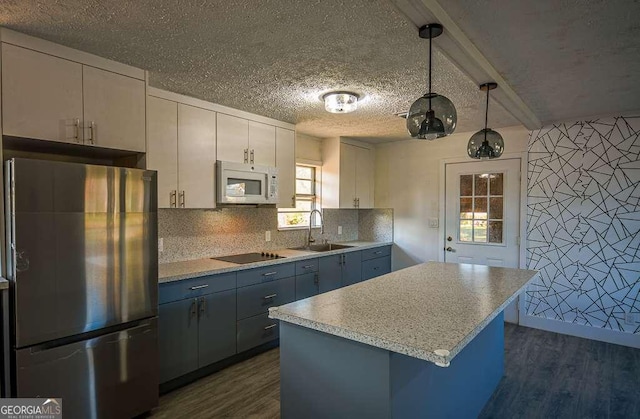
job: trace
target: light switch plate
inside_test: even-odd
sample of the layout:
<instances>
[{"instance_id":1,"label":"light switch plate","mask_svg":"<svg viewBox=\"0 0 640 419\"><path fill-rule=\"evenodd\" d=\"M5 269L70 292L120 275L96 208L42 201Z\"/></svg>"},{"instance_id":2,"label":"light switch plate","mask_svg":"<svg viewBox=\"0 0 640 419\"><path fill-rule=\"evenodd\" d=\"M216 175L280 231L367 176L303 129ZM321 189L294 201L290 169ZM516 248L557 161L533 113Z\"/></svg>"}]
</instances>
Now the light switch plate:
<instances>
[{"instance_id":1,"label":"light switch plate","mask_svg":"<svg viewBox=\"0 0 640 419\"><path fill-rule=\"evenodd\" d=\"M338 226L338 233L336 234L341 235L343 232L342 226Z\"/></svg>"},{"instance_id":2,"label":"light switch plate","mask_svg":"<svg viewBox=\"0 0 640 419\"><path fill-rule=\"evenodd\" d=\"M271 231L265 231L265 240L266 242L270 242L271 240Z\"/></svg>"},{"instance_id":3,"label":"light switch plate","mask_svg":"<svg viewBox=\"0 0 640 419\"><path fill-rule=\"evenodd\" d=\"M436 218L429 218L429 227L432 228L438 228L439 224L439 220Z\"/></svg>"},{"instance_id":4,"label":"light switch plate","mask_svg":"<svg viewBox=\"0 0 640 419\"><path fill-rule=\"evenodd\" d=\"M164 251L163 238L158 238L158 250L159 252L163 252Z\"/></svg>"}]
</instances>

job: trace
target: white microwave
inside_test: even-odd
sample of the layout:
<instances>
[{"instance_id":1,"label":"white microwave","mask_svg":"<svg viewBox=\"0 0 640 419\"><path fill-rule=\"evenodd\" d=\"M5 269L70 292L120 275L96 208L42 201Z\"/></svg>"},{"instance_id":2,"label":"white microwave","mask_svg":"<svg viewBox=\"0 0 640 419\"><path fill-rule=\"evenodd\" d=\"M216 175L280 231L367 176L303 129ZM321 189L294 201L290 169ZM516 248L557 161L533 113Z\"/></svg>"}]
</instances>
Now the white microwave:
<instances>
[{"instance_id":1,"label":"white microwave","mask_svg":"<svg viewBox=\"0 0 640 419\"><path fill-rule=\"evenodd\" d=\"M273 204L277 204L278 196L278 181L277 168L273 167L223 161L216 161L217 186L217 203L222 205L237 204L252 204L256 205Z\"/></svg>"}]
</instances>

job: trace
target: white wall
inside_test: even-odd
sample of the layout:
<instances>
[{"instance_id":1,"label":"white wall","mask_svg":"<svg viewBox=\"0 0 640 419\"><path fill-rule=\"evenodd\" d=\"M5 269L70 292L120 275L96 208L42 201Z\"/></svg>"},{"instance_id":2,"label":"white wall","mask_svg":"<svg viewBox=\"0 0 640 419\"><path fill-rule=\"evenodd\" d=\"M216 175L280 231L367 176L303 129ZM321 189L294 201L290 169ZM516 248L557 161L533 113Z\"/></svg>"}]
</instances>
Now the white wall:
<instances>
[{"instance_id":1,"label":"white wall","mask_svg":"<svg viewBox=\"0 0 640 419\"><path fill-rule=\"evenodd\" d=\"M375 206L379 208L394 208L394 241L396 245L393 254L393 269L401 269L415 264L438 259L438 228L428 228L427 218L439 218L439 193L441 160L446 159L467 157L466 151L467 143L473 132L455 134L435 141L411 140L383 144L376 146L375 179ZM529 131L521 126L497 129L505 140L505 153L519 153L527 150Z\"/></svg>"},{"instance_id":2,"label":"white wall","mask_svg":"<svg viewBox=\"0 0 640 419\"><path fill-rule=\"evenodd\" d=\"M321 164L322 160L322 149L321 151L322 139L298 133L296 133L296 159L303 162Z\"/></svg>"}]
</instances>

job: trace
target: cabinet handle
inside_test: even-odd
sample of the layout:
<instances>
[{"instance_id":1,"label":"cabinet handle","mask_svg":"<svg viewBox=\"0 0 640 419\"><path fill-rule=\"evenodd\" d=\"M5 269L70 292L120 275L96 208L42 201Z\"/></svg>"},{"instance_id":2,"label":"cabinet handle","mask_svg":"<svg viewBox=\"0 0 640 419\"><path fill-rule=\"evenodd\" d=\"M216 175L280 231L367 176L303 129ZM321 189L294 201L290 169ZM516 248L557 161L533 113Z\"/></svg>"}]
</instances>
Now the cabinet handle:
<instances>
[{"instance_id":1,"label":"cabinet handle","mask_svg":"<svg viewBox=\"0 0 640 419\"><path fill-rule=\"evenodd\" d=\"M273 294L265 296L262 298L265 299L265 300L274 298L278 295L276 294Z\"/></svg>"},{"instance_id":2,"label":"cabinet handle","mask_svg":"<svg viewBox=\"0 0 640 419\"><path fill-rule=\"evenodd\" d=\"M81 143L82 141L82 139L80 137L80 120L81 119L77 118L74 120L75 132L75 139L77 143Z\"/></svg>"},{"instance_id":3,"label":"cabinet handle","mask_svg":"<svg viewBox=\"0 0 640 419\"><path fill-rule=\"evenodd\" d=\"M277 271L273 271L275 272L268 272L261 275L265 276L272 276L277 274Z\"/></svg>"},{"instance_id":4,"label":"cabinet handle","mask_svg":"<svg viewBox=\"0 0 640 419\"><path fill-rule=\"evenodd\" d=\"M356 208L359 208L360 202L359 203L360 199L358 198L356 198L356 202L357 204Z\"/></svg>"},{"instance_id":5,"label":"cabinet handle","mask_svg":"<svg viewBox=\"0 0 640 419\"><path fill-rule=\"evenodd\" d=\"M248 149L244 149L244 163L248 163Z\"/></svg>"},{"instance_id":6,"label":"cabinet handle","mask_svg":"<svg viewBox=\"0 0 640 419\"><path fill-rule=\"evenodd\" d=\"M377 251L372 253L375 255L376 254L380 254L383 252L381 251Z\"/></svg>"},{"instance_id":7,"label":"cabinet handle","mask_svg":"<svg viewBox=\"0 0 640 419\"><path fill-rule=\"evenodd\" d=\"M273 328L277 326L277 324L272 324L270 325L269 325L265 327L264 326L264 330L268 330Z\"/></svg>"},{"instance_id":8,"label":"cabinet handle","mask_svg":"<svg viewBox=\"0 0 640 419\"><path fill-rule=\"evenodd\" d=\"M94 121L91 121L88 128L89 128L90 132L90 136L87 140L91 145L95 145L95 144L96 125Z\"/></svg>"},{"instance_id":9,"label":"cabinet handle","mask_svg":"<svg viewBox=\"0 0 640 419\"><path fill-rule=\"evenodd\" d=\"M317 285L319 284L319 276L317 272L314 276L314 284Z\"/></svg>"},{"instance_id":10,"label":"cabinet handle","mask_svg":"<svg viewBox=\"0 0 640 419\"><path fill-rule=\"evenodd\" d=\"M296 203L295 196L294 194L291 199L291 207L294 208L296 207Z\"/></svg>"},{"instance_id":11,"label":"cabinet handle","mask_svg":"<svg viewBox=\"0 0 640 419\"><path fill-rule=\"evenodd\" d=\"M199 305L198 318L200 318L205 314L206 310L206 301L204 297L201 297L199 301Z\"/></svg>"},{"instance_id":12,"label":"cabinet handle","mask_svg":"<svg viewBox=\"0 0 640 419\"><path fill-rule=\"evenodd\" d=\"M192 302L190 309L189 324L191 324L191 319L195 318L197 314L197 299L194 299Z\"/></svg>"},{"instance_id":13,"label":"cabinet handle","mask_svg":"<svg viewBox=\"0 0 640 419\"><path fill-rule=\"evenodd\" d=\"M357 208L356 203L356 198L354 198L353 201L353 207L356 208Z\"/></svg>"},{"instance_id":14,"label":"cabinet handle","mask_svg":"<svg viewBox=\"0 0 640 419\"><path fill-rule=\"evenodd\" d=\"M314 267L314 265L307 265L302 267L304 269L310 269Z\"/></svg>"},{"instance_id":15,"label":"cabinet handle","mask_svg":"<svg viewBox=\"0 0 640 419\"><path fill-rule=\"evenodd\" d=\"M207 284L203 284L203 285L194 286L190 287L190 290L196 290L206 288L210 285Z\"/></svg>"},{"instance_id":16,"label":"cabinet handle","mask_svg":"<svg viewBox=\"0 0 640 419\"><path fill-rule=\"evenodd\" d=\"M180 197L180 203L179 203L181 208L185 208L185 191L181 191L179 195Z\"/></svg>"},{"instance_id":17,"label":"cabinet handle","mask_svg":"<svg viewBox=\"0 0 640 419\"><path fill-rule=\"evenodd\" d=\"M250 160L252 165L254 162L254 149L251 149L250 156Z\"/></svg>"},{"instance_id":18,"label":"cabinet handle","mask_svg":"<svg viewBox=\"0 0 640 419\"><path fill-rule=\"evenodd\" d=\"M175 190L174 190L170 192L170 208L176 208L177 191Z\"/></svg>"}]
</instances>

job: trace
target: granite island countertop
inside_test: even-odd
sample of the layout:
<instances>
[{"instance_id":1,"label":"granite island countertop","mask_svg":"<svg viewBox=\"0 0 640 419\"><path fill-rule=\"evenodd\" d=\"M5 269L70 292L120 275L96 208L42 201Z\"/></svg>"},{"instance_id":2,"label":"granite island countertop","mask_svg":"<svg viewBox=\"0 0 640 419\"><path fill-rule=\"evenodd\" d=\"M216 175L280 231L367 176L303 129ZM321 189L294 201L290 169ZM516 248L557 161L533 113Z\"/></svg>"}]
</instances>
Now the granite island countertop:
<instances>
[{"instance_id":1,"label":"granite island countertop","mask_svg":"<svg viewBox=\"0 0 640 419\"><path fill-rule=\"evenodd\" d=\"M353 247L342 249L323 252L319 252L300 250L286 249L268 250L271 252L284 256L284 258L245 264L238 264L216 260L209 258L159 264L159 283L163 283L205 276L254 268L280 264L343 253L364 250L377 247L393 245L392 242L349 241L349 242L333 243L348 245Z\"/></svg>"},{"instance_id":2,"label":"granite island countertop","mask_svg":"<svg viewBox=\"0 0 640 419\"><path fill-rule=\"evenodd\" d=\"M491 267L479 265L428 262L384 275L353 285L285 305L269 309L269 317L402 354L432 362L446 365L512 301L536 275L538 271Z\"/></svg>"}]
</instances>

